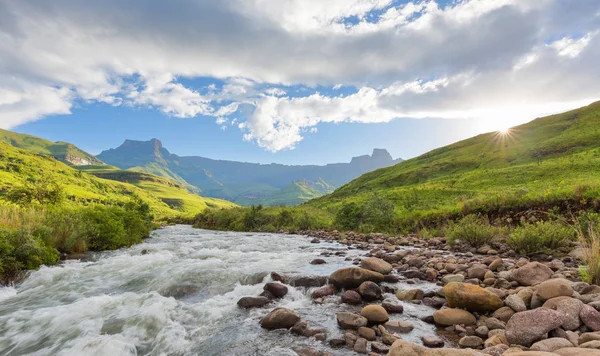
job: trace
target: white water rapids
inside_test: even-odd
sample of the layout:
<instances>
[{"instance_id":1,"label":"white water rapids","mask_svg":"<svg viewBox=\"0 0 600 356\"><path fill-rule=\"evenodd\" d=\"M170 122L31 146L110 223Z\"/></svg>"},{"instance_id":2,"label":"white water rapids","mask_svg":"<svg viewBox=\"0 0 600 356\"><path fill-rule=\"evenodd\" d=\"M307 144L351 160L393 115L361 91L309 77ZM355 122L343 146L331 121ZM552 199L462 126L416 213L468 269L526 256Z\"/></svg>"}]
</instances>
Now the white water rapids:
<instances>
[{"instance_id":1,"label":"white water rapids","mask_svg":"<svg viewBox=\"0 0 600 356\"><path fill-rule=\"evenodd\" d=\"M69 261L62 265L31 272L25 281L15 287L0 288L0 355L108 355L242 355L295 356L294 348L306 346L323 350L328 349L327 345L316 340L292 335L287 330L269 331L261 329L258 320L276 306L284 306L297 312L315 328L328 328L328 338L343 336L335 321L335 312L345 310L357 310L334 301L316 305L310 298L311 289L288 287L290 291L286 297L260 309L242 310L235 304L242 296L259 296L265 283L270 281L269 272L274 271L289 276L328 275L336 269L352 265L344 256L319 256L324 251L343 251L353 258L361 253L341 245L329 243L311 244L308 237L290 235L207 231L180 225L157 230L145 243L122 250L92 254L87 262ZM405 304L405 314L395 318L413 322L416 328L407 339L417 341L420 334L433 334L432 327L408 316L428 314L427 307ZM327 264L313 266L309 262L318 257L326 258ZM352 352L328 350L335 355L348 355Z\"/></svg>"}]
</instances>

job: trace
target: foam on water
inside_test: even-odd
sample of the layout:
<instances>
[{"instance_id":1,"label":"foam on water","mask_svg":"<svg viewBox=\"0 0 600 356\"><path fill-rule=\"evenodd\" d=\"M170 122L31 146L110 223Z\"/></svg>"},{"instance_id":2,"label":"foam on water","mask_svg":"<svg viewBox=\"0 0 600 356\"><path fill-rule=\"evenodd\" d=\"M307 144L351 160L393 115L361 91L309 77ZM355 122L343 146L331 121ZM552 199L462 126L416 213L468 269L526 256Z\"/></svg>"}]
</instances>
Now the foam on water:
<instances>
[{"instance_id":1,"label":"foam on water","mask_svg":"<svg viewBox=\"0 0 600 356\"><path fill-rule=\"evenodd\" d=\"M289 287L288 295L264 309L242 310L235 305L241 297L261 294L265 283L271 281L268 273L272 271L303 276L326 275L352 263L339 256L327 257L327 264L311 266L309 262L325 250L345 250L349 255L360 253L336 244L311 244L307 237L271 234L228 233L194 229L188 226L172 226L157 231L144 243L124 250L92 254L88 262L72 261L53 268L44 267L34 272L19 286L0 288L0 354L5 355L185 355L295 355L291 348L305 345L320 349L326 348L321 342L291 335L288 331L268 332L260 328L258 321L271 309L280 306L292 308L315 327L328 329L329 337L342 336L334 318L335 312L356 308L336 303L335 298L321 305L314 304L309 296L312 289ZM339 351L339 355L348 355L347 351ZM416 325L426 331L427 326Z\"/></svg>"}]
</instances>

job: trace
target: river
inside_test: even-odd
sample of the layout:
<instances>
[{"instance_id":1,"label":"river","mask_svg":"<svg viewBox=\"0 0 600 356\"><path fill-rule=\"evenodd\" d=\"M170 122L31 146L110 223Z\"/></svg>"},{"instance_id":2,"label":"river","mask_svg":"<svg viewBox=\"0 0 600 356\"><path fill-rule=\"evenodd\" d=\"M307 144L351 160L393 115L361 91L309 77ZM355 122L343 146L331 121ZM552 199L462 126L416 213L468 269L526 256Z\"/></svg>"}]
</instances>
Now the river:
<instances>
[{"instance_id":1,"label":"river","mask_svg":"<svg viewBox=\"0 0 600 356\"><path fill-rule=\"evenodd\" d=\"M87 261L69 261L56 267L45 267L33 272L18 286L0 288L0 355L9 355L225 355L296 356L294 348L305 347L328 351L335 355L352 355L348 350L330 350L327 345L316 340L295 336L284 330L270 332L260 328L258 320L274 307L281 306L293 309L314 327L328 329L328 338L343 336L336 323L335 316L336 311L359 310L339 303L339 297L330 298L324 304L315 304L309 296L313 289L291 287L287 296L262 309L243 310L235 304L242 296L255 296L261 293L265 283L271 281L269 274L272 270L287 276L327 276L336 269L353 265L350 260L364 253L335 243L313 243L305 236L274 234L220 232L196 229L182 224L157 230L144 243L122 250L90 254ZM405 313L392 318L411 321L416 329L402 338L418 342L421 335L435 333L434 327L421 321L416 317L431 314L432 310L424 306L405 303ZM310 260L323 257L328 263L320 265L311 265ZM344 256L331 255L324 258L321 253L343 251ZM422 288L433 288L433 285L418 285Z\"/></svg>"}]
</instances>

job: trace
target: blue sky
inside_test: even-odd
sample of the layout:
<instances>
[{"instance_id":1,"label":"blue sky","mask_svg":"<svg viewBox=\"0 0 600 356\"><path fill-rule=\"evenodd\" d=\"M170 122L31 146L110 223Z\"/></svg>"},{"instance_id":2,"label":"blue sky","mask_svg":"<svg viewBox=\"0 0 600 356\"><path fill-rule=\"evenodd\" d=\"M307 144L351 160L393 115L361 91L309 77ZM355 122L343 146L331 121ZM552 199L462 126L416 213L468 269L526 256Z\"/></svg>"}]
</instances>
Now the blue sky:
<instances>
[{"instance_id":1,"label":"blue sky","mask_svg":"<svg viewBox=\"0 0 600 356\"><path fill-rule=\"evenodd\" d=\"M480 133L506 128L541 116L586 105L600 98L600 3L596 0L563 1L481 0L444 1L346 0L173 0L90 1L84 0L2 0L0 4L0 121L2 128L73 143L93 153L120 145L125 140L159 138L172 153L254 162L296 164L346 162L353 156L370 153L373 148L387 148L394 157L410 158L434 148Z\"/></svg>"},{"instance_id":2,"label":"blue sky","mask_svg":"<svg viewBox=\"0 0 600 356\"><path fill-rule=\"evenodd\" d=\"M239 130L229 127L224 131L210 118L178 119L169 117L155 110L112 107L108 105L98 104L74 110L73 115L60 115L15 127L15 131L36 135L55 141L64 141L72 143L96 155L105 149L117 147L126 139L145 140L158 137L167 149L179 155L197 155L210 158L265 163L306 164L322 164L349 161L351 157L371 153L373 148L385 148L395 157L409 158L445 144L469 137L477 133L476 125L470 120L426 119L401 119L379 124L344 123L334 124L320 124L317 132L308 134L296 149L277 152L269 152L249 141L244 141Z\"/></svg>"}]
</instances>

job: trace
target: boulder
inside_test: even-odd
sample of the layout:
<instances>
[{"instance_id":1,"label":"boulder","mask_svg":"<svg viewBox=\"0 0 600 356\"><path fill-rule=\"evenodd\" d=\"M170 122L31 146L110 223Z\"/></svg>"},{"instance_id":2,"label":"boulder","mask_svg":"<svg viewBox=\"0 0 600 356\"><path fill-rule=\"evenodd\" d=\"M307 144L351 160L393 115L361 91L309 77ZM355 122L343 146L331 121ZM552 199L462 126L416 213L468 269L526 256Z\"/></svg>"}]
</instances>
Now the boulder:
<instances>
[{"instance_id":1,"label":"boulder","mask_svg":"<svg viewBox=\"0 0 600 356\"><path fill-rule=\"evenodd\" d=\"M311 295L313 299L322 298L329 296L334 295L338 292L336 287L331 285L327 285L327 286L322 287L319 289L314 291Z\"/></svg>"},{"instance_id":2,"label":"boulder","mask_svg":"<svg viewBox=\"0 0 600 356\"><path fill-rule=\"evenodd\" d=\"M442 283L447 284L453 282L462 282L466 279L465 278L463 275L459 274L450 274L445 276L441 278Z\"/></svg>"},{"instance_id":3,"label":"boulder","mask_svg":"<svg viewBox=\"0 0 600 356\"><path fill-rule=\"evenodd\" d=\"M566 339L562 338L551 338L544 340L540 341L533 344L530 349L533 351L539 351L552 352L559 349L564 348L572 347L571 342Z\"/></svg>"},{"instance_id":4,"label":"boulder","mask_svg":"<svg viewBox=\"0 0 600 356\"><path fill-rule=\"evenodd\" d=\"M515 313L515 312L512 308L505 306L495 311L492 315L492 317L496 318L504 322L508 322L508 321Z\"/></svg>"},{"instance_id":5,"label":"boulder","mask_svg":"<svg viewBox=\"0 0 600 356\"><path fill-rule=\"evenodd\" d=\"M475 350L445 349L432 349L417 345L405 340L399 339L394 342L387 356L484 356L484 354Z\"/></svg>"},{"instance_id":6,"label":"boulder","mask_svg":"<svg viewBox=\"0 0 600 356\"><path fill-rule=\"evenodd\" d=\"M269 298L263 297L242 297L237 303L237 305L241 308L247 309L252 308L259 308L264 306L270 302Z\"/></svg>"},{"instance_id":7,"label":"boulder","mask_svg":"<svg viewBox=\"0 0 600 356\"><path fill-rule=\"evenodd\" d=\"M573 290L571 286L571 282L565 279L559 278L543 281L538 287L536 291L538 297L544 300L548 300L554 298L562 296L566 296L570 297L573 293Z\"/></svg>"},{"instance_id":8,"label":"boulder","mask_svg":"<svg viewBox=\"0 0 600 356\"><path fill-rule=\"evenodd\" d=\"M362 354L367 354L367 340L361 337L356 340L353 350L357 353Z\"/></svg>"},{"instance_id":9,"label":"boulder","mask_svg":"<svg viewBox=\"0 0 600 356\"><path fill-rule=\"evenodd\" d=\"M510 344L515 344L528 347L534 342L539 340L543 337L550 331L557 328L562 325L565 319L563 314L554 310L545 308L539 308L533 310L517 313L511 317L506 326L506 333L507 339Z\"/></svg>"},{"instance_id":10,"label":"boulder","mask_svg":"<svg viewBox=\"0 0 600 356\"><path fill-rule=\"evenodd\" d=\"M378 342L372 342L371 345L371 350L376 353L381 354L386 354L388 353L390 348L386 345L382 343Z\"/></svg>"},{"instance_id":11,"label":"boulder","mask_svg":"<svg viewBox=\"0 0 600 356\"><path fill-rule=\"evenodd\" d=\"M361 316L367 319L369 323L374 324L383 324L389 320L389 316L387 312L384 308L379 305L366 305L361 311Z\"/></svg>"},{"instance_id":12,"label":"boulder","mask_svg":"<svg viewBox=\"0 0 600 356\"><path fill-rule=\"evenodd\" d=\"M364 326L368 325L368 320L364 317L353 313L347 312L340 312L336 314L336 318L339 325L341 327L344 329L357 329Z\"/></svg>"},{"instance_id":13,"label":"boulder","mask_svg":"<svg viewBox=\"0 0 600 356\"><path fill-rule=\"evenodd\" d=\"M395 333L407 333L411 332L414 328L413 324L407 321L392 320L385 323L384 327L388 330Z\"/></svg>"},{"instance_id":14,"label":"boulder","mask_svg":"<svg viewBox=\"0 0 600 356\"><path fill-rule=\"evenodd\" d=\"M564 314L565 318L562 328L566 330L574 330L578 329L581 325L581 321L580 316L581 310L584 306L583 302L577 299L573 298L567 298L557 304L556 310Z\"/></svg>"},{"instance_id":15,"label":"boulder","mask_svg":"<svg viewBox=\"0 0 600 356\"><path fill-rule=\"evenodd\" d=\"M295 325L300 320L300 316L296 313L286 308L276 308L263 318L261 319L260 324L263 328L271 330L278 329L288 329Z\"/></svg>"},{"instance_id":16,"label":"boulder","mask_svg":"<svg viewBox=\"0 0 600 356\"><path fill-rule=\"evenodd\" d=\"M368 301L373 301L381 299L382 292L380 287L375 283L370 281L366 281L361 284L358 289L359 294L361 295L363 300Z\"/></svg>"},{"instance_id":17,"label":"boulder","mask_svg":"<svg viewBox=\"0 0 600 356\"><path fill-rule=\"evenodd\" d=\"M581 309L579 315L582 322L590 329L594 331L600 331L600 312L588 305L584 305Z\"/></svg>"},{"instance_id":18,"label":"boulder","mask_svg":"<svg viewBox=\"0 0 600 356\"><path fill-rule=\"evenodd\" d=\"M461 309L446 308L445 309L438 310L433 313L434 322L439 325L445 326L460 325L458 324L470 325L475 324L476 320L475 316L469 312Z\"/></svg>"},{"instance_id":19,"label":"boulder","mask_svg":"<svg viewBox=\"0 0 600 356\"><path fill-rule=\"evenodd\" d=\"M494 311L502 307L504 304L500 298L496 294L478 286L464 283L453 282L446 285L443 289L445 297L450 307L464 308L470 311L480 312L489 311Z\"/></svg>"},{"instance_id":20,"label":"boulder","mask_svg":"<svg viewBox=\"0 0 600 356\"><path fill-rule=\"evenodd\" d=\"M554 351L555 354L562 356L600 356L600 350L581 348L569 347L571 348L565 348Z\"/></svg>"},{"instance_id":21,"label":"boulder","mask_svg":"<svg viewBox=\"0 0 600 356\"><path fill-rule=\"evenodd\" d=\"M375 332L372 328L366 327L363 326L358 329L358 334L359 336L364 338L369 341L374 341L376 338L376 334Z\"/></svg>"},{"instance_id":22,"label":"boulder","mask_svg":"<svg viewBox=\"0 0 600 356\"><path fill-rule=\"evenodd\" d=\"M283 298L288 292L288 288L284 285L280 283L276 282L269 282L271 283L266 283L263 289L268 292L272 294L275 298Z\"/></svg>"},{"instance_id":23,"label":"boulder","mask_svg":"<svg viewBox=\"0 0 600 356\"><path fill-rule=\"evenodd\" d=\"M392 302L386 301L385 300L382 304L382 307L389 313L395 314L398 313L398 314L403 313L403 309L404 309L402 304L397 304Z\"/></svg>"},{"instance_id":24,"label":"boulder","mask_svg":"<svg viewBox=\"0 0 600 356\"><path fill-rule=\"evenodd\" d=\"M339 288L355 288L359 287L362 283L366 281L370 281L378 283L383 281L384 277L381 273L376 272L362 268L354 267L347 267L338 270L332 273L329 278L329 283L334 285Z\"/></svg>"},{"instance_id":25,"label":"boulder","mask_svg":"<svg viewBox=\"0 0 600 356\"><path fill-rule=\"evenodd\" d=\"M351 290L349 290L344 292L341 298L343 302L347 304L356 305L362 303L362 299L360 294L358 292Z\"/></svg>"},{"instance_id":26,"label":"boulder","mask_svg":"<svg viewBox=\"0 0 600 356\"><path fill-rule=\"evenodd\" d=\"M553 271L548 267L538 262L532 262L512 271L511 276L512 280L513 280L524 286L529 286L546 281L553 275Z\"/></svg>"},{"instance_id":27,"label":"boulder","mask_svg":"<svg viewBox=\"0 0 600 356\"><path fill-rule=\"evenodd\" d=\"M379 258L374 257L370 257L362 260L360 266L365 269L366 269L383 274L389 274L393 268L391 264Z\"/></svg>"},{"instance_id":28,"label":"boulder","mask_svg":"<svg viewBox=\"0 0 600 356\"><path fill-rule=\"evenodd\" d=\"M459 341L459 346L462 348L479 348L483 345L483 341L480 337L476 336L463 336Z\"/></svg>"},{"instance_id":29,"label":"boulder","mask_svg":"<svg viewBox=\"0 0 600 356\"><path fill-rule=\"evenodd\" d=\"M422 300L424 297L424 292L420 289L413 289L411 290L398 290L396 293L397 298L400 300L406 301L417 300Z\"/></svg>"},{"instance_id":30,"label":"boulder","mask_svg":"<svg viewBox=\"0 0 600 356\"><path fill-rule=\"evenodd\" d=\"M424 346L430 348L443 348L445 344L444 340L441 338L437 336L423 336L422 335L421 340L422 341Z\"/></svg>"},{"instance_id":31,"label":"boulder","mask_svg":"<svg viewBox=\"0 0 600 356\"><path fill-rule=\"evenodd\" d=\"M514 294L513 295L509 295L504 301L505 304L511 308L516 312L520 312L528 310L527 309L527 307L525 303L521 298Z\"/></svg>"}]
</instances>

